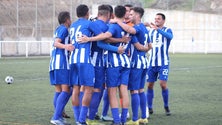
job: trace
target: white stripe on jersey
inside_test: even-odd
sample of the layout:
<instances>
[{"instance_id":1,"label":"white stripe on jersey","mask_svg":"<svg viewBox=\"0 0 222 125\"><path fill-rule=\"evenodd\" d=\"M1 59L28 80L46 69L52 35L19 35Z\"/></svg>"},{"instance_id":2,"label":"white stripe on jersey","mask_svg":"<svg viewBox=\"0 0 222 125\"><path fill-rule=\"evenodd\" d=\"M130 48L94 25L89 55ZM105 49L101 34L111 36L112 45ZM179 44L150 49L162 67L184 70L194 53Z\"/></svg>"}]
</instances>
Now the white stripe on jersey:
<instances>
[{"instance_id":1,"label":"white stripe on jersey","mask_svg":"<svg viewBox=\"0 0 222 125\"><path fill-rule=\"evenodd\" d=\"M81 48L80 53L80 63L84 63L85 55L85 48Z\"/></svg>"},{"instance_id":2,"label":"white stripe on jersey","mask_svg":"<svg viewBox=\"0 0 222 125\"><path fill-rule=\"evenodd\" d=\"M98 56L98 52L94 52L93 55L91 62L93 66L96 66L97 56ZM100 64L99 63L99 65L100 65Z\"/></svg>"},{"instance_id":3,"label":"white stripe on jersey","mask_svg":"<svg viewBox=\"0 0 222 125\"><path fill-rule=\"evenodd\" d=\"M113 55L114 67L115 67L119 66L118 57L117 59L117 54L115 53L111 54Z\"/></svg>"},{"instance_id":4,"label":"white stripe on jersey","mask_svg":"<svg viewBox=\"0 0 222 125\"><path fill-rule=\"evenodd\" d=\"M77 56L79 49L74 49L76 50L72 52L74 52L73 63L77 63ZM72 55L72 54L71 53L71 55Z\"/></svg>"},{"instance_id":5,"label":"white stripe on jersey","mask_svg":"<svg viewBox=\"0 0 222 125\"><path fill-rule=\"evenodd\" d=\"M138 54L137 56L138 60L137 64L137 68L140 69L142 64L140 58L139 60L140 56Z\"/></svg>"},{"instance_id":6,"label":"white stripe on jersey","mask_svg":"<svg viewBox=\"0 0 222 125\"><path fill-rule=\"evenodd\" d=\"M56 56L55 69L59 69L60 67L60 55L58 53Z\"/></svg>"},{"instance_id":7,"label":"white stripe on jersey","mask_svg":"<svg viewBox=\"0 0 222 125\"><path fill-rule=\"evenodd\" d=\"M157 54L158 62L158 66L161 66L162 64L162 60L161 62L162 57L161 53L162 49L161 51L162 43L162 35L159 34L159 36L158 40L160 45L158 47L158 56ZM161 43L160 44L160 42L161 42Z\"/></svg>"}]
</instances>

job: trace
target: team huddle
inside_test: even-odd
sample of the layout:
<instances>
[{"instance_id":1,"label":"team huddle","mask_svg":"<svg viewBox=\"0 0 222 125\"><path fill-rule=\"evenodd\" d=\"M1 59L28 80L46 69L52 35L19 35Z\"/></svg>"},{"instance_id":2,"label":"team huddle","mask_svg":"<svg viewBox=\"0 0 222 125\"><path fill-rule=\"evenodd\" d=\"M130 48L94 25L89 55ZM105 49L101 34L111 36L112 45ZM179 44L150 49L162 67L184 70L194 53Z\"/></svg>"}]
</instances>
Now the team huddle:
<instances>
[{"instance_id":1,"label":"team huddle","mask_svg":"<svg viewBox=\"0 0 222 125\"><path fill-rule=\"evenodd\" d=\"M81 4L75 9L78 19L72 23L69 12L64 11L59 13L58 19L59 25L55 31L49 69L50 83L55 86L55 92L53 101L54 107L54 113L49 123L56 125L66 125L68 124L63 117L65 106L71 97L72 101L73 115L76 125L95 125L99 124L95 120L99 107L100 103L103 97L103 106L101 114L101 119L106 121L109 105L111 109L112 118L108 119L112 121L112 125L136 125L148 123L148 115L153 113L153 102L154 92L153 87L158 77L162 90L162 94L166 115L170 115L170 111L168 105L169 91L167 87L168 74L169 70L169 62L168 49L173 36L172 30L164 26L165 19L165 15L161 13L157 13L155 19L155 23L144 23L141 21L144 14L144 9L140 7L133 7L130 5L117 5L114 9L109 5L102 5L98 6L98 13L96 18L89 20L89 9L87 5ZM131 104L131 120L128 121L130 102ZM147 92L144 91L145 83L147 83ZM146 26L150 26L149 30ZM130 97L128 93L130 91Z\"/></svg>"}]
</instances>

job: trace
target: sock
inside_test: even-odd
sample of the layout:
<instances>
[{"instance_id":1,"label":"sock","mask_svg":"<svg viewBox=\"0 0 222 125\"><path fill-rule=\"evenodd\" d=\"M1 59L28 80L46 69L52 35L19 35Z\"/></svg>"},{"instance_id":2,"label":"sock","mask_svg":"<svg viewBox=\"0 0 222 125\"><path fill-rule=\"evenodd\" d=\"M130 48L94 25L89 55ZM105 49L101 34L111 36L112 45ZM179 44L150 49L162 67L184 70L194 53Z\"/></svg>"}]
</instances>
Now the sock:
<instances>
[{"instance_id":1,"label":"sock","mask_svg":"<svg viewBox=\"0 0 222 125\"><path fill-rule=\"evenodd\" d=\"M73 110L75 121L75 122L79 122L78 119L79 119L80 111L80 106L73 106Z\"/></svg>"},{"instance_id":2,"label":"sock","mask_svg":"<svg viewBox=\"0 0 222 125\"><path fill-rule=\"evenodd\" d=\"M119 113L118 108L111 108L111 110L113 118L113 122L118 124L119 123L120 123Z\"/></svg>"},{"instance_id":3,"label":"sock","mask_svg":"<svg viewBox=\"0 0 222 125\"><path fill-rule=\"evenodd\" d=\"M148 108L153 108L152 105L153 104L154 90L153 89L149 89L148 87L147 92L147 96Z\"/></svg>"},{"instance_id":4,"label":"sock","mask_svg":"<svg viewBox=\"0 0 222 125\"><path fill-rule=\"evenodd\" d=\"M102 116L107 116L109 108L109 102L108 91L106 88L104 91L103 99L103 103Z\"/></svg>"},{"instance_id":5,"label":"sock","mask_svg":"<svg viewBox=\"0 0 222 125\"><path fill-rule=\"evenodd\" d=\"M100 97L100 92L94 92L92 96L92 97L89 108L89 117L87 117L91 120L93 120L94 119L96 114L98 110L100 99L99 101Z\"/></svg>"},{"instance_id":6,"label":"sock","mask_svg":"<svg viewBox=\"0 0 222 125\"><path fill-rule=\"evenodd\" d=\"M121 118L121 122L124 123L126 123L127 119L128 108L122 108Z\"/></svg>"},{"instance_id":7,"label":"sock","mask_svg":"<svg viewBox=\"0 0 222 125\"><path fill-rule=\"evenodd\" d=\"M82 106L81 109L79 117L79 122L82 123L86 122L86 118L88 110L88 107L86 106Z\"/></svg>"},{"instance_id":8,"label":"sock","mask_svg":"<svg viewBox=\"0 0 222 125\"><path fill-rule=\"evenodd\" d=\"M83 91L80 91L79 98L79 106L82 106L82 100L84 93Z\"/></svg>"},{"instance_id":9,"label":"sock","mask_svg":"<svg viewBox=\"0 0 222 125\"><path fill-rule=\"evenodd\" d=\"M133 121L137 121L138 119L138 111L139 113L138 109L139 111L140 99L138 93L133 93L135 94L131 94L131 100L132 114L132 119Z\"/></svg>"},{"instance_id":10,"label":"sock","mask_svg":"<svg viewBox=\"0 0 222 125\"><path fill-rule=\"evenodd\" d=\"M164 107L168 107L168 102L169 94L169 90L167 89L163 90L162 89L162 94L164 105Z\"/></svg>"},{"instance_id":11,"label":"sock","mask_svg":"<svg viewBox=\"0 0 222 125\"><path fill-rule=\"evenodd\" d=\"M55 92L54 95L53 103L54 107L54 111L56 107L56 103L57 99L61 92Z\"/></svg>"},{"instance_id":12,"label":"sock","mask_svg":"<svg viewBox=\"0 0 222 125\"><path fill-rule=\"evenodd\" d=\"M59 120L57 119L62 118L62 113L66 104L66 101L69 96L69 93L68 93L64 91L63 90L59 96L58 96L56 104L56 109L54 114L53 117L54 120Z\"/></svg>"},{"instance_id":13,"label":"sock","mask_svg":"<svg viewBox=\"0 0 222 125\"><path fill-rule=\"evenodd\" d=\"M142 120L143 119L147 118L146 113L146 96L144 92L140 93L139 92L140 103L141 115Z\"/></svg>"}]
</instances>

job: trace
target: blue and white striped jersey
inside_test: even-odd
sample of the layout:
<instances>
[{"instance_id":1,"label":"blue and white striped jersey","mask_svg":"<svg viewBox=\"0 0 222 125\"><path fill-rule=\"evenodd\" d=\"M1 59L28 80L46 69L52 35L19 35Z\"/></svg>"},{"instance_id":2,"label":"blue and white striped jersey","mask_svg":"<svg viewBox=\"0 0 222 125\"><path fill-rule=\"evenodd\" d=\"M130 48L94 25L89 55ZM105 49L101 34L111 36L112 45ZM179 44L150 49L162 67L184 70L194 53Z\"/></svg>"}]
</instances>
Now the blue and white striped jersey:
<instances>
[{"instance_id":1,"label":"blue and white striped jersey","mask_svg":"<svg viewBox=\"0 0 222 125\"><path fill-rule=\"evenodd\" d=\"M108 51L108 56L107 67L116 67L121 66L126 68L130 68L130 62L129 58L126 53L121 54L115 53L117 52ZM107 32L110 32L112 35L112 37L117 38L122 38L122 36L126 35L126 32L117 24L111 24L110 23L109 28ZM128 47L129 44L121 43L111 43L111 45L118 47L122 45L123 46L124 44L125 48L129 48Z\"/></svg>"},{"instance_id":2,"label":"blue and white striped jersey","mask_svg":"<svg viewBox=\"0 0 222 125\"><path fill-rule=\"evenodd\" d=\"M54 46L54 42L52 44L51 56L49 70L50 71L57 69L69 69L68 55L68 51L67 50L55 47ZM58 26L54 33L54 40L57 38L61 39L62 42L60 43L65 44L69 44L69 35L67 27L64 26L66 25L61 24L63 25Z\"/></svg>"},{"instance_id":3,"label":"blue and white striped jersey","mask_svg":"<svg viewBox=\"0 0 222 125\"><path fill-rule=\"evenodd\" d=\"M102 33L102 32L96 24L91 21L88 20L84 18L79 18L76 22L72 23L71 27L70 28L70 36L72 44L75 46L75 50L71 52L70 59L70 64L79 63L91 63L90 52L91 54L91 47L92 43L91 42L83 43L78 43L77 38L83 35L90 37L94 34L94 35L98 35L98 34Z\"/></svg>"},{"instance_id":4,"label":"blue and white striped jersey","mask_svg":"<svg viewBox=\"0 0 222 125\"><path fill-rule=\"evenodd\" d=\"M170 44L171 41L173 37L172 29L165 27L162 28L157 30L152 30L149 35L152 43L153 49L151 49L149 55L150 53L149 60L149 66L158 66L169 65L169 58L168 51Z\"/></svg>"},{"instance_id":5,"label":"blue and white striped jersey","mask_svg":"<svg viewBox=\"0 0 222 125\"><path fill-rule=\"evenodd\" d=\"M104 51L101 47L100 49L97 45L97 42L93 42L92 44L91 51L91 58L93 66L98 66L102 67L100 66L104 67L105 66L104 57ZM103 31L101 32L106 32L108 29L108 25L103 21L101 20L97 20L92 23L96 23L98 27Z\"/></svg>"},{"instance_id":6,"label":"blue and white striped jersey","mask_svg":"<svg viewBox=\"0 0 222 125\"><path fill-rule=\"evenodd\" d=\"M134 35L133 36L131 40L131 68L144 69L148 68L148 60L146 56L146 52L142 51L136 49L133 44L138 42L143 45L145 46L146 45L149 43L150 43L149 34L148 30L146 28L143 23L139 23L141 24L134 25L134 27L136 30L136 34Z\"/></svg>"}]
</instances>

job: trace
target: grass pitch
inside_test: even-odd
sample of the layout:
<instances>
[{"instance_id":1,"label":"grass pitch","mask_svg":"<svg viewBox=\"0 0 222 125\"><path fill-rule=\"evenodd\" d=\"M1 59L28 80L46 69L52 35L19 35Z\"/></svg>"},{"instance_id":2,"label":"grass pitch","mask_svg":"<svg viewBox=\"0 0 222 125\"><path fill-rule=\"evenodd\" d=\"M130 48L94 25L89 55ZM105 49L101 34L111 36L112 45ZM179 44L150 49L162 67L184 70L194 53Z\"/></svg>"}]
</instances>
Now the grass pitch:
<instances>
[{"instance_id":1,"label":"grass pitch","mask_svg":"<svg viewBox=\"0 0 222 125\"><path fill-rule=\"evenodd\" d=\"M171 63L170 68L170 72L168 84L170 92L170 107L172 114L171 116L165 116L163 106L160 87L157 82L155 86L154 111L154 114L150 116L149 123L151 125L221 125L222 123L222 58L222 54L170 54ZM48 125L53 112L53 107L52 102L54 91L54 87L50 86L48 76L48 68L49 60L48 56L43 58L1 58L0 61L0 125ZM74 124L71 105L70 101L66 107L66 111L72 118L67 120L71 123ZM3 81L8 74L14 77L14 83L9 85ZM111 123L99 122L105 125ZM100 107L102 107L101 103ZM101 110L99 112L100 115Z\"/></svg>"}]
</instances>

